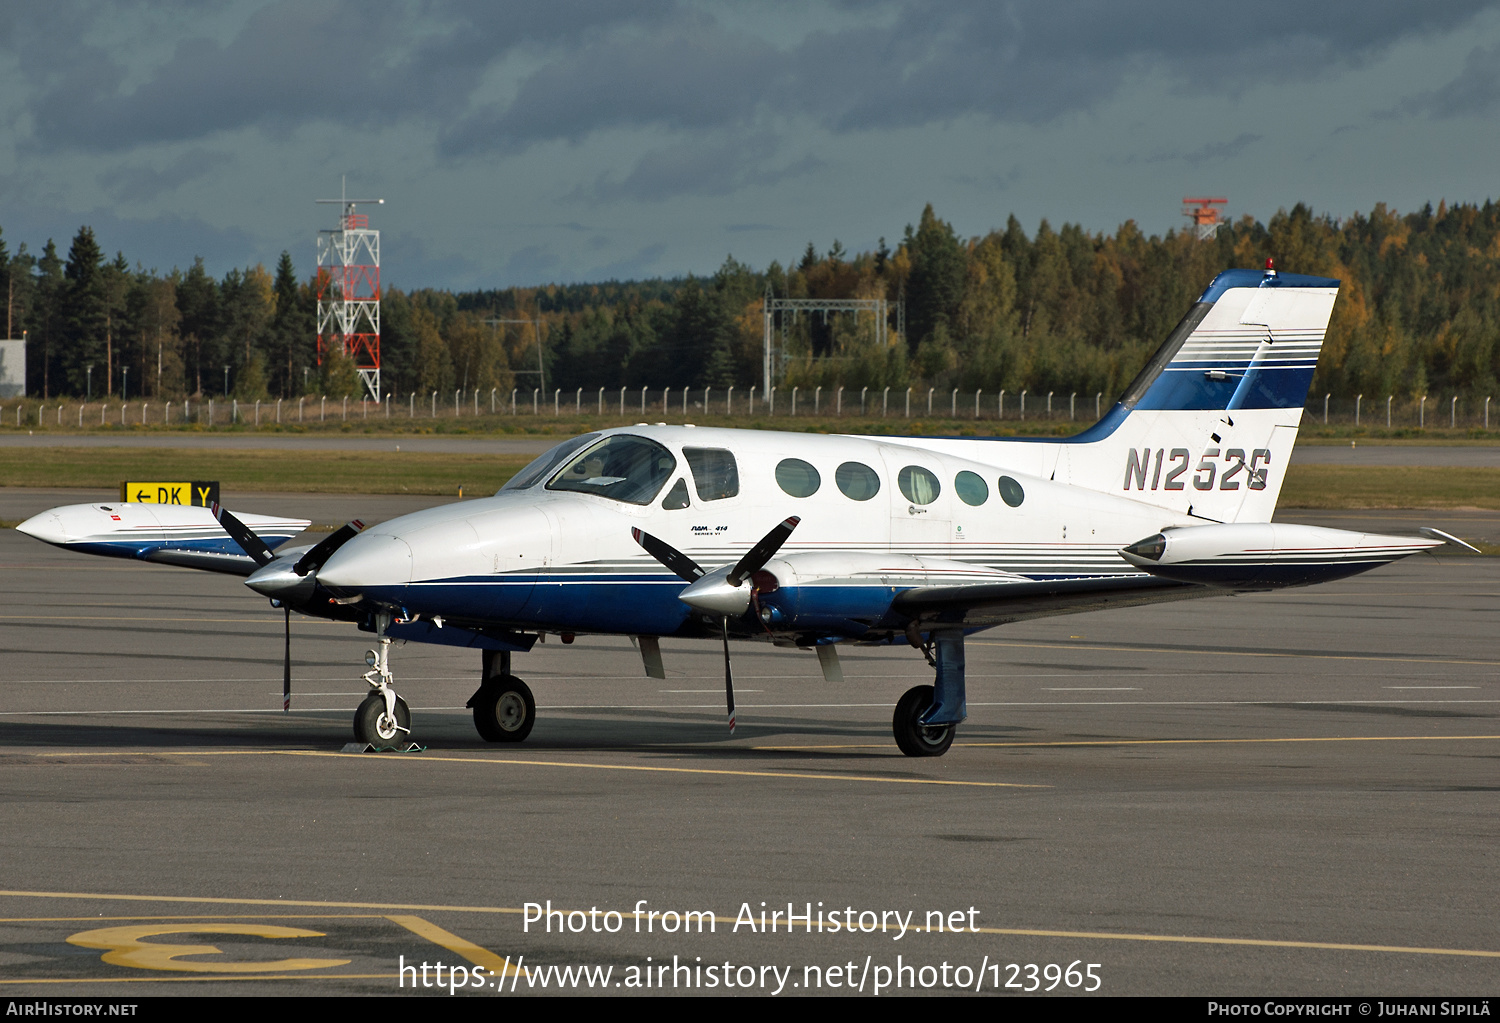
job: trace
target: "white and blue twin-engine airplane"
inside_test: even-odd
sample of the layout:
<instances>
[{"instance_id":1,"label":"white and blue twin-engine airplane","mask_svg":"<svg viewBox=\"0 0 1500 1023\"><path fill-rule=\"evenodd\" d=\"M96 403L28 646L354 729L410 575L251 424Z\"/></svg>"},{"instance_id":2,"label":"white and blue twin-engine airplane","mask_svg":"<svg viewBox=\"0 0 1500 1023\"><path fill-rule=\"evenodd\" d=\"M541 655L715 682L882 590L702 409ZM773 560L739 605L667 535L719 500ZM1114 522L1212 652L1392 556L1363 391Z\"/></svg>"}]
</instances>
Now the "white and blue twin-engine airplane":
<instances>
[{"instance_id":1,"label":"white and blue twin-engine airplane","mask_svg":"<svg viewBox=\"0 0 1500 1023\"><path fill-rule=\"evenodd\" d=\"M1060 440L830 436L657 425L604 430L568 440L536 459L490 498L424 510L365 529L351 522L315 546L273 552L308 524L222 511L137 504L77 505L40 513L17 528L66 549L246 575L245 584L289 612L355 622L380 640L367 657L370 692L355 715L355 739L380 745L410 738L410 712L394 689L387 650L392 639L466 646L483 651L481 683L470 702L479 734L488 741L522 741L537 715L532 692L511 670L512 654L528 651L543 633L634 636L649 676L663 678L660 636L722 641L730 728L735 725L729 639L816 649L826 678L840 680L839 644L911 645L935 667L935 685L913 687L895 705L895 743L909 756L941 756L965 717L964 637L1009 622L1084 611L1303 585L1345 577L1457 539L1435 530L1403 538L1271 522L1340 282L1267 270L1220 273L1104 418L1078 436Z\"/></svg>"}]
</instances>

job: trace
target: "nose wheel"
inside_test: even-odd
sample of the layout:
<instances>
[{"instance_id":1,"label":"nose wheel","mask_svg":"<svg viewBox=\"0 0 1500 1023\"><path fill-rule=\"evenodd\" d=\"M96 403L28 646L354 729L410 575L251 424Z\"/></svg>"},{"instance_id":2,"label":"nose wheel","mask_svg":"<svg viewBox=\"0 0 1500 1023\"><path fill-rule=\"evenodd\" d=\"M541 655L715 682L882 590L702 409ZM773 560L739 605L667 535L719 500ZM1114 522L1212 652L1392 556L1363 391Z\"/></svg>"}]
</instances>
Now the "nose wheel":
<instances>
[{"instance_id":1,"label":"nose wheel","mask_svg":"<svg viewBox=\"0 0 1500 1023\"><path fill-rule=\"evenodd\" d=\"M376 616L376 630L379 637L379 647L366 652L366 662L370 669L362 676L372 689L356 710L353 721L355 742L379 746L409 742L411 734L411 715L407 703L395 693L388 658L390 639L385 633L391 617L383 613Z\"/></svg>"},{"instance_id":2,"label":"nose wheel","mask_svg":"<svg viewBox=\"0 0 1500 1023\"><path fill-rule=\"evenodd\" d=\"M402 697L394 696L394 710L388 711L382 693L372 692L360 704L354 715L354 735L356 741L373 745L390 745L398 741L406 741L410 734L411 717L409 707Z\"/></svg>"}]
</instances>

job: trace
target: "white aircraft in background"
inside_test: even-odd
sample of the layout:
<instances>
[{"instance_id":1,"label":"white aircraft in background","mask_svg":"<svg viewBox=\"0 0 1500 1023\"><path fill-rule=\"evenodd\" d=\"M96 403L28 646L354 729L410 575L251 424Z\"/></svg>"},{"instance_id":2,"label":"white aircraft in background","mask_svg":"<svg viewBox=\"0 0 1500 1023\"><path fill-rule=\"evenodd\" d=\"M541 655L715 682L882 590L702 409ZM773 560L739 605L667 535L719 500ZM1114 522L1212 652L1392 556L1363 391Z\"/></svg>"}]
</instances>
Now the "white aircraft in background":
<instances>
[{"instance_id":1,"label":"white aircraft in background","mask_svg":"<svg viewBox=\"0 0 1500 1023\"><path fill-rule=\"evenodd\" d=\"M365 529L353 522L313 546L273 552L308 523L202 509L119 504L61 507L26 520L19 530L67 549L242 574L250 587L289 613L352 621L379 637L365 677L373 689L354 715L355 739L380 745L410 738L410 711L395 691L387 653L392 639L465 646L483 650L481 684L469 702L479 734L488 741L522 741L537 714L530 687L511 673L511 655L528 651L543 633L629 635L637 640L647 675L663 679L660 636L722 641L730 729L735 726L730 638L816 650L826 678L840 680L839 644L912 646L935 667L935 685L909 689L896 704L892 725L897 746L909 756L941 756L965 717L964 637L1006 623L1068 613L1310 584L1352 575L1456 539L1433 529L1405 538L1271 522L1339 282L1266 269L1223 272L1213 281L1107 415L1084 433L1064 440L831 436L658 425L603 430L567 440L535 460L490 498L429 509ZM290 701L290 639L283 678Z\"/></svg>"}]
</instances>

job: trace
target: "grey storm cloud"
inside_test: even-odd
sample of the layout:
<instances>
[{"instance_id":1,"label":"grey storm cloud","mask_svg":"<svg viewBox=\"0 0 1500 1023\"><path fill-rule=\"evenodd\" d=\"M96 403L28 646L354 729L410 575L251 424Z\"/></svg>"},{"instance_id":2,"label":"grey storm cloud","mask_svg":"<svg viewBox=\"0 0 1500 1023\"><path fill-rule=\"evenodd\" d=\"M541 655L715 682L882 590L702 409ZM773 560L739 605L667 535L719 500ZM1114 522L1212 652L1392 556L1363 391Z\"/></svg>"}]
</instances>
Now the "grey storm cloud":
<instances>
[{"instance_id":1,"label":"grey storm cloud","mask_svg":"<svg viewBox=\"0 0 1500 1023\"><path fill-rule=\"evenodd\" d=\"M106 188L111 196L118 201L133 201L150 200L185 183L210 173L233 161L228 154L195 150L183 154L162 167L128 167L114 170L108 175Z\"/></svg>"},{"instance_id":2,"label":"grey storm cloud","mask_svg":"<svg viewBox=\"0 0 1500 1023\"><path fill-rule=\"evenodd\" d=\"M112 151L149 143L185 141L252 125L287 128L320 120L360 126L415 114L439 116L463 107L486 69L497 59L524 45L560 46L620 20L645 24L672 8L668 0L639 0L611 3L436 4L421 8L394 0L284 0L254 9L234 38L223 43L193 30L193 17L184 9L180 23L188 28L168 59L129 89L129 54L80 42L90 21L67 4L34 18L13 18L0 36L40 85L33 104L35 138L44 147ZM111 16L129 19L129 8Z\"/></svg>"},{"instance_id":3,"label":"grey storm cloud","mask_svg":"<svg viewBox=\"0 0 1500 1023\"><path fill-rule=\"evenodd\" d=\"M703 18L691 18L689 24L657 33L630 33L597 40L577 50L565 53L529 77L510 104L490 106L463 120L444 136L444 148L458 153L555 138L575 139L600 128L657 125L680 129L709 128L741 120L754 112L762 91L750 85L779 77L785 59L763 40L741 33L730 33Z\"/></svg>"},{"instance_id":4,"label":"grey storm cloud","mask_svg":"<svg viewBox=\"0 0 1500 1023\"><path fill-rule=\"evenodd\" d=\"M33 143L45 148L111 152L151 143L188 141L250 125L282 130L320 121L357 126L415 117L438 128L441 152L453 155L515 150L552 140L576 141L593 132L647 126L691 132L741 126L779 114L803 115L834 131L911 125L969 115L1036 124L1102 101L1135 71L1154 69L1186 88L1231 93L1266 78L1301 80L1365 60L1406 37L1453 29L1495 0L1451 0L1438 4L1279 0L1212 8L1181 0L1125 4L1109 0L1068 3L1015 0L844 2L827 8L847 25L815 31L784 48L714 15L724 8L678 0L634 0L507 3L388 0L284 0L251 9L230 39L216 39L203 25L203 8L158 3L104 7L79 2L21 6L0 16L0 46L11 51L29 79ZM148 69L131 65L136 56L100 39L111 25L146 25L172 41L169 56ZM1495 93L1494 54L1482 55L1433 104L1457 108ZM477 101L486 73L518 52L537 64L502 102Z\"/></svg>"},{"instance_id":5,"label":"grey storm cloud","mask_svg":"<svg viewBox=\"0 0 1500 1023\"><path fill-rule=\"evenodd\" d=\"M914 2L842 5L869 16L861 27L815 32L787 50L776 49L763 39L699 15L665 32L643 33L628 25L559 55L528 77L509 101L485 106L466 117L443 137L448 153L522 148L543 141L576 140L593 131L646 126L699 130L746 124L761 116L798 113L836 131L920 124L968 115L1039 124L1106 99L1134 72L1156 70L1186 89L1232 94L1264 80L1309 80L1372 58L1404 38L1453 29L1494 4L1492 0L1458 0L1442 4L1331 2L1314 8L1289 0L1204 10L1201 4L1167 0L1154 3Z\"/></svg>"},{"instance_id":6,"label":"grey storm cloud","mask_svg":"<svg viewBox=\"0 0 1500 1023\"><path fill-rule=\"evenodd\" d=\"M644 155L624 178L617 181L605 175L595 183L588 197L598 201L625 199L651 201L684 195L726 195L747 186L768 185L820 169L825 163L810 154L788 162L782 159L778 140L770 133L731 136L714 142L694 142L664 147Z\"/></svg>"},{"instance_id":7,"label":"grey storm cloud","mask_svg":"<svg viewBox=\"0 0 1500 1023\"><path fill-rule=\"evenodd\" d=\"M1404 105L1406 112L1441 117L1480 115L1492 113L1500 104L1500 45L1485 47L1477 47L1468 54L1463 69L1454 79L1438 89L1411 99Z\"/></svg>"}]
</instances>

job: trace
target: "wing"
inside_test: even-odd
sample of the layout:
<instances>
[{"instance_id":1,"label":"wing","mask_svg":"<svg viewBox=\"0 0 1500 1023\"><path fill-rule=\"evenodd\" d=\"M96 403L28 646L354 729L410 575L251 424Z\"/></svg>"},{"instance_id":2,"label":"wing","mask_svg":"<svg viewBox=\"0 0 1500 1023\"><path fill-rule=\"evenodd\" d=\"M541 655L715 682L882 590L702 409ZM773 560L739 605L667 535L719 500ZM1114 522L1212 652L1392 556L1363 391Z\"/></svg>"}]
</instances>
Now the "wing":
<instances>
[{"instance_id":1,"label":"wing","mask_svg":"<svg viewBox=\"0 0 1500 1023\"><path fill-rule=\"evenodd\" d=\"M911 619L920 629L935 624L980 628L1051 616L1188 599L1225 591L1141 574L1118 574L1098 577L919 587L902 591L893 599L892 610Z\"/></svg>"},{"instance_id":2,"label":"wing","mask_svg":"<svg viewBox=\"0 0 1500 1023\"><path fill-rule=\"evenodd\" d=\"M1054 615L1176 600L1206 595L1297 587L1345 578L1446 543L1473 551L1471 544L1426 526L1419 537L1399 537L1285 523L1248 523L1168 528L1121 550L1121 558L1145 574L1125 573L1088 578L984 582L952 586L919 586L897 594L891 608L925 626L930 623L983 627Z\"/></svg>"}]
</instances>

